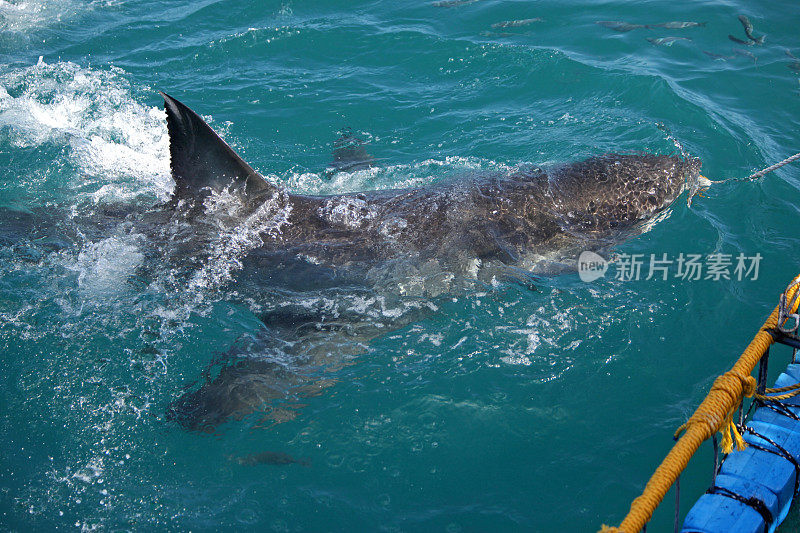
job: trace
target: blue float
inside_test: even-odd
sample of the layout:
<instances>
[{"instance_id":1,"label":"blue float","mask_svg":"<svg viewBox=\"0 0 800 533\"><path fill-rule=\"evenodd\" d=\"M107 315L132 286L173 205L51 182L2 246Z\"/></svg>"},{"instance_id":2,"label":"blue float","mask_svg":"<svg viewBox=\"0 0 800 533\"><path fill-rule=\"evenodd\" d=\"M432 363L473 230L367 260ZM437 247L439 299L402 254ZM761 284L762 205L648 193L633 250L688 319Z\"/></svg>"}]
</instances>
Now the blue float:
<instances>
[{"instance_id":1,"label":"blue float","mask_svg":"<svg viewBox=\"0 0 800 533\"><path fill-rule=\"evenodd\" d=\"M721 465L713 485L706 494L700 497L684 519L682 533L772 533L786 517L798 487L798 463L800 459L800 420L795 420L790 413L800 416L800 395L780 402L784 405L774 409L767 405L759 406L747 423L744 439L749 445L745 450L731 452ZM794 385L800 382L800 364L791 363L775 382L776 388Z\"/></svg>"}]
</instances>

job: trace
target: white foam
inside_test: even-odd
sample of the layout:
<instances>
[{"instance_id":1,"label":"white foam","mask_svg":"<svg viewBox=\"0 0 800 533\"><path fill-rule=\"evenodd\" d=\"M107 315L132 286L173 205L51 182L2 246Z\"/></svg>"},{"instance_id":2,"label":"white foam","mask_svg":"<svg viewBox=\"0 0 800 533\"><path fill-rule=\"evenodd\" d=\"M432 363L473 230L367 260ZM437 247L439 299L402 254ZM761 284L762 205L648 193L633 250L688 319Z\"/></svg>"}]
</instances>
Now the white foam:
<instances>
[{"instance_id":1,"label":"white foam","mask_svg":"<svg viewBox=\"0 0 800 533\"><path fill-rule=\"evenodd\" d=\"M10 143L20 147L37 147L50 143L67 146L71 163L79 169L74 187L90 195L94 201L129 199L143 194L161 199L167 198L173 186L169 166L168 138L163 109L141 105L136 101L121 69L95 70L87 69L70 62L47 63L40 59L35 66L10 70L0 75L0 129L7 129Z\"/></svg>"},{"instance_id":2,"label":"white foam","mask_svg":"<svg viewBox=\"0 0 800 533\"><path fill-rule=\"evenodd\" d=\"M377 216L377 212L362 198L345 196L330 198L320 210L320 214L328 219L330 223L351 228L359 228L366 221L373 219Z\"/></svg>"},{"instance_id":3,"label":"white foam","mask_svg":"<svg viewBox=\"0 0 800 533\"><path fill-rule=\"evenodd\" d=\"M99 0L89 1L67 0L28 0L20 1L0 0L0 30L24 36L35 30L56 24L71 21L83 13L99 7L108 6L117 4L118 0Z\"/></svg>"},{"instance_id":4,"label":"white foam","mask_svg":"<svg viewBox=\"0 0 800 533\"><path fill-rule=\"evenodd\" d=\"M72 477L77 479L85 483L92 483L99 479L103 474L105 470L104 461L102 457L95 457L86 464L85 467L74 473Z\"/></svg>"},{"instance_id":5,"label":"white foam","mask_svg":"<svg viewBox=\"0 0 800 533\"><path fill-rule=\"evenodd\" d=\"M506 364L510 365L529 366L533 363L527 356L523 355L515 355L501 356L500 360Z\"/></svg>"},{"instance_id":6,"label":"white foam","mask_svg":"<svg viewBox=\"0 0 800 533\"><path fill-rule=\"evenodd\" d=\"M20 2L14 1L0 0L0 28L5 31L17 33L21 33L56 22L60 21L64 13L69 11L69 7L73 2L36 1L30 0Z\"/></svg>"},{"instance_id":7,"label":"white foam","mask_svg":"<svg viewBox=\"0 0 800 533\"><path fill-rule=\"evenodd\" d=\"M135 236L112 237L93 243L87 244L73 263L66 266L78 272L78 285L85 295L91 297L106 298L120 293L125 290L127 280L143 262L144 258L137 245Z\"/></svg>"},{"instance_id":8,"label":"white foam","mask_svg":"<svg viewBox=\"0 0 800 533\"><path fill-rule=\"evenodd\" d=\"M514 168L502 163L471 157L450 156L440 159L428 159L417 163L388 165L382 165L350 172L336 172L329 180L326 173L302 172L290 172L285 175L272 175L274 181L287 183L290 189L305 193L326 195L369 190L402 189L425 186L448 177L481 172L495 172L508 173Z\"/></svg>"}]
</instances>

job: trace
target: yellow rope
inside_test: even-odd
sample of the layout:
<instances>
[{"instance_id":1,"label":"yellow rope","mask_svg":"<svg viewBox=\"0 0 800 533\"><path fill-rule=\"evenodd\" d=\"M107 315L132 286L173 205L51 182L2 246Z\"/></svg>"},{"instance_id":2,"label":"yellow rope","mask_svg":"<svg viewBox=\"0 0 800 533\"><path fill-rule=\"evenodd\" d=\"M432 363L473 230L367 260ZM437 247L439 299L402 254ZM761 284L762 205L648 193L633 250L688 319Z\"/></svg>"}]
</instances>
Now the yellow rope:
<instances>
[{"instance_id":1,"label":"yellow rope","mask_svg":"<svg viewBox=\"0 0 800 533\"><path fill-rule=\"evenodd\" d=\"M798 395L800 395L800 383L778 388L766 388L763 394L754 394L755 397L761 400L767 400L778 401L788 399ZM784 392L789 392L786 394L780 395L778 394Z\"/></svg>"},{"instance_id":2,"label":"yellow rope","mask_svg":"<svg viewBox=\"0 0 800 533\"><path fill-rule=\"evenodd\" d=\"M771 394L768 388L765 395L759 394L754 395L759 399L764 400L780 401L791 398L800 394L800 390L794 390L793 392L781 395L777 395L773 396L766 394Z\"/></svg>"},{"instance_id":3,"label":"yellow rope","mask_svg":"<svg viewBox=\"0 0 800 533\"><path fill-rule=\"evenodd\" d=\"M800 383L792 385L778 388L768 388L765 390L765 394L772 394L790 391L796 390L800 390Z\"/></svg>"},{"instance_id":4,"label":"yellow rope","mask_svg":"<svg viewBox=\"0 0 800 533\"><path fill-rule=\"evenodd\" d=\"M706 399L689 419L688 421L678 428L674 435L676 439L686 430L693 426L704 425L702 429L706 439L718 431L722 432L722 438L720 444L723 453L731 453L734 441L738 450L743 450L746 446L733 421L733 415L738 407L742 396L752 397L756 389L756 379L750 375L741 375L732 370L716 378ZM725 414L720 424L719 420L720 414Z\"/></svg>"},{"instance_id":5,"label":"yellow rope","mask_svg":"<svg viewBox=\"0 0 800 533\"><path fill-rule=\"evenodd\" d=\"M603 525L600 533L638 533L650 519L654 511L702 443L718 431L723 433L721 445L724 451L730 452L734 443L740 450L746 445L733 422L733 416L743 396L754 396L757 381L750 375L756 365L775 339L768 332L778 325L780 306L776 306L759 331L730 370L716 379L709 393L695 412L675 433L676 438L680 437L647 483L641 495L633 500L629 513L618 527ZM786 301L791 301L797 289L793 283L800 280L798 276L786 292ZM796 312L797 306L794 302L790 314Z\"/></svg>"}]
</instances>

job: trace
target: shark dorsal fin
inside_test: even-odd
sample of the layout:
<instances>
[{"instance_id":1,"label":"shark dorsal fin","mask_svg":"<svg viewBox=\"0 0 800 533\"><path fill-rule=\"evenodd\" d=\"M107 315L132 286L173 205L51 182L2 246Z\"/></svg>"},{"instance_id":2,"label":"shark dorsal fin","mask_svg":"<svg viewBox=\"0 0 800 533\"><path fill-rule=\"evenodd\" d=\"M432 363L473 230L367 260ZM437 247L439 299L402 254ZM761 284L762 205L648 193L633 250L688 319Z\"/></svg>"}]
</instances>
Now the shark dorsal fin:
<instances>
[{"instance_id":1,"label":"shark dorsal fin","mask_svg":"<svg viewBox=\"0 0 800 533\"><path fill-rule=\"evenodd\" d=\"M174 194L175 199L198 197L205 188L220 191L229 187L246 195L252 195L275 188L250 166L226 143L217 134L199 115L180 102L162 92L165 103L170 146L171 167L172 175L176 183Z\"/></svg>"}]
</instances>

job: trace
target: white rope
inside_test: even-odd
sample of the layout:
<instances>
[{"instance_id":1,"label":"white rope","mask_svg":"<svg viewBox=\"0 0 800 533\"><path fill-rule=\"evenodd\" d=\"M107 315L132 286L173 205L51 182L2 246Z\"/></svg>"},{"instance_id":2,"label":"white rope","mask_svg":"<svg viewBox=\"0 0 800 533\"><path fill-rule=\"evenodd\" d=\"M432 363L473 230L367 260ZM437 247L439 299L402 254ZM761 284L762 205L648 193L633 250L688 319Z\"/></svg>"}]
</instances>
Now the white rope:
<instances>
[{"instance_id":1,"label":"white rope","mask_svg":"<svg viewBox=\"0 0 800 533\"><path fill-rule=\"evenodd\" d=\"M784 166L800 158L800 153L797 153L779 162L764 169L754 173L744 178L731 178L717 181L709 180L713 183L722 183L730 181L752 181L764 176L766 174Z\"/></svg>"}]
</instances>

